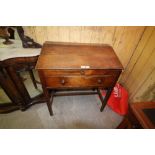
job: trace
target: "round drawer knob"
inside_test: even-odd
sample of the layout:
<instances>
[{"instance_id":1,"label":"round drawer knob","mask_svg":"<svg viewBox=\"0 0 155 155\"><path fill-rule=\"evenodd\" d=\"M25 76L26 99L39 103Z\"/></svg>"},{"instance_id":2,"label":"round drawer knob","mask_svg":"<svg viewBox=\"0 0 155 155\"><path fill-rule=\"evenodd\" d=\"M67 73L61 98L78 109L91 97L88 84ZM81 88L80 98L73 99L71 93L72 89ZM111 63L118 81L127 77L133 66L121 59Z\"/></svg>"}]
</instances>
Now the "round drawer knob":
<instances>
[{"instance_id":1,"label":"round drawer knob","mask_svg":"<svg viewBox=\"0 0 155 155\"><path fill-rule=\"evenodd\" d=\"M84 75L86 73L82 70L81 69L81 74Z\"/></svg>"},{"instance_id":2,"label":"round drawer knob","mask_svg":"<svg viewBox=\"0 0 155 155\"><path fill-rule=\"evenodd\" d=\"M65 84L65 80L63 78L61 81L62 86L63 85Z\"/></svg>"},{"instance_id":3,"label":"round drawer knob","mask_svg":"<svg viewBox=\"0 0 155 155\"><path fill-rule=\"evenodd\" d=\"M100 79L98 79L98 83L101 84L102 82L102 80Z\"/></svg>"}]
</instances>

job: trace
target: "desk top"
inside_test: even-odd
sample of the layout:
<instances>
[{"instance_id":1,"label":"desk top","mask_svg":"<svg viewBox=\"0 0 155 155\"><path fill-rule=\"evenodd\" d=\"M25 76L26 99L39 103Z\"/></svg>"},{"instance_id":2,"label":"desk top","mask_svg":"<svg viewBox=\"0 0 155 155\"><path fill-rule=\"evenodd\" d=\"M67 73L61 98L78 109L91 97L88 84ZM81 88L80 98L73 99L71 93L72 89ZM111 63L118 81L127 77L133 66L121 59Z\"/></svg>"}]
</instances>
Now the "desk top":
<instances>
[{"instance_id":1,"label":"desk top","mask_svg":"<svg viewBox=\"0 0 155 155\"><path fill-rule=\"evenodd\" d=\"M91 44L71 43L63 43L49 42L45 42L44 44L36 66L36 69L123 69L123 67L112 47L108 45L100 44Z\"/></svg>"}]
</instances>

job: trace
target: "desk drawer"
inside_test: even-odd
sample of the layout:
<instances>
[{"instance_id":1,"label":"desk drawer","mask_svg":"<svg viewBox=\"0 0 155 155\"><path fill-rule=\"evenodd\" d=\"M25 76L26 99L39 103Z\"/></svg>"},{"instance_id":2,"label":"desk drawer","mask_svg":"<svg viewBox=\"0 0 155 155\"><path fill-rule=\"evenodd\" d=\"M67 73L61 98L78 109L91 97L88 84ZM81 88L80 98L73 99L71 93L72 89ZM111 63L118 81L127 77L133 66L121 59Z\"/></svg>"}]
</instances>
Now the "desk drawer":
<instances>
[{"instance_id":1,"label":"desk drawer","mask_svg":"<svg viewBox=\"0 0 155 155\"><path fill-rule=\"evenodd\" d=\"M113 70L107 69L98 69L94 70L88 69L83 69L79 70L44 70L42 71L45 77L58 76L66 76L71 75L69 76L74 75L79 76L83 75L87 76L94 75L116 75L117 73L117 76L119 72L120 74L120 70L111 69Z\"/></svg>"},{"instance_id":2,"label":"desk drawer","mask_svg":"<svg viewBox=\"0 0 155 155\"><path fill-rule=\"evenodd\" d=\"M68 76L60 77L46 77L45 79L46 87L49 88L69 88L78 87L76 88L81 87L109 87L113 86L114 82L115 84L116 78L116 77L109 75L111 76L90 77L92 76L70 76L66 77Z\"/></svg>"}]
</instances>

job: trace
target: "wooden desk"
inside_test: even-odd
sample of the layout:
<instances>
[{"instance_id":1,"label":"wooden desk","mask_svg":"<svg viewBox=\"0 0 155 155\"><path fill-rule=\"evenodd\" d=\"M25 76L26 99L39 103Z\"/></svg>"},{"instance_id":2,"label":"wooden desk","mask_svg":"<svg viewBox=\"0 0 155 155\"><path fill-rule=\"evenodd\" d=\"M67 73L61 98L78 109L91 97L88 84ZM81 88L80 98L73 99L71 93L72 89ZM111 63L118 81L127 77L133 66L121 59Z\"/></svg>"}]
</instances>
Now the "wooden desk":
<instances>
[{"instance_id":1,"label":"wooden desk","mask_svg":"<svg viewBox=\"0 0 155 155\"><path fill-rule=\"evenodd\" d=\"M46 97L48 109L49 109L50 115L53 115L52 104L53 96L64 95L69 95L90 94L98 94L102 102L102 106L100 111L104 111L103 110L112 91L113 87L114 87L123 68L113 49L109 45L95 44L85 44L63 43L45 42L42 49L41 54L37 62L36 69L38 70L44 93ZM56 93L56 91L64 90L72 90L83 89L81 90L89 89L94 90L93 92L79 93L66 94ZM99 89L107 89L107 93L104 99L103 99Z\"/></svg>"}]
</instances>

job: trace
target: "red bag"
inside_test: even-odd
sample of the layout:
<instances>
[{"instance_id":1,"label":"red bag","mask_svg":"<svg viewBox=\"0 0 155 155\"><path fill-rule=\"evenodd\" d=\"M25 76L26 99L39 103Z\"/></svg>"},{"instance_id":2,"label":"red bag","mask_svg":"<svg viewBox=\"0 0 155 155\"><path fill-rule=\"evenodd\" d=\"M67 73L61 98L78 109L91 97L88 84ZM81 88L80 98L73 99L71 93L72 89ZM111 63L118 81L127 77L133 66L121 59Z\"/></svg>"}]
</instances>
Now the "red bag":
<instances>
[{"instance_id":1,"label":"red bag","mask_svg":"<svg viewBox=\"0 0 155 155\"><path fill-rule=\"evenodd\" d=\"M107 103L110 108L115 112L121 115L123 115L127 114L128 108L128 93L126 89L119 84L117 83L114 88L108 101L108 103ZM105 96L105 92L103 91L102 90L102 95Z\"/></svg>"}]
</instances>

